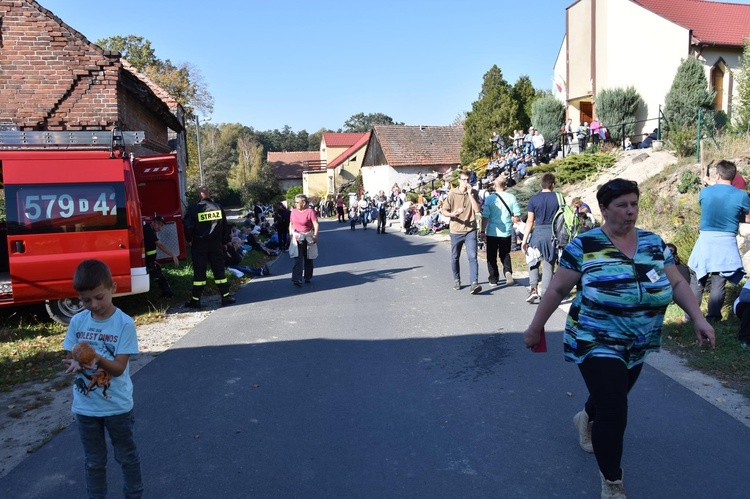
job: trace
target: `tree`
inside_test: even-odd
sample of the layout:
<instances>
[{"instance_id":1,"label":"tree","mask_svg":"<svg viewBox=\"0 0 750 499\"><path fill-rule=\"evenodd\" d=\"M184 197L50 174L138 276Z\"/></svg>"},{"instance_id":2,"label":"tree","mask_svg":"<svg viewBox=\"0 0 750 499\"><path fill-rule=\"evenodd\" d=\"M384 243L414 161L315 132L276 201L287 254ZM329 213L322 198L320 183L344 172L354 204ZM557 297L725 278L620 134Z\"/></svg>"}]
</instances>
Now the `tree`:
<instances>
[{"instance_id":1,"label":"tree","mask_svg":"<svg viewBox=\"0 0 750 499\"><path fill-rule=\"evenodd\" d=\"M251 172L255 169L259 169L263 163L265 154L262 146L252 135L241 135L237 141L238 161L230 168L229 187L239 192L244 203L248 204L252 197L250 194L251 176Z\"/></svg>"},{"instance_id":2,"label":"tree","mask_svg":"<svg viewBox=\"0 0 750 499\"><path fill-rule=\"evenodd\" d=\"M139 36L129 35L125 37L121 36L115 36L97 40L96 44L107 50L116 51L118 52L139 71L144 71L147 66L159 63L154 51L151 46L151 42Z\"/></svg>"},{"instance_id":3,"label":"tree","mask_svg":"<svg viewBox=\"0 0 750 499\"><path fill-rule=\"evenodd\" d=\"M487 157L491 155L494 146L489 140L495 130L503 137L509 137L518 126L518 113L519 103L514 99L510 85L504 78L501 70L495 64L483 77L483 82L478 100L472 103L472 110L467 112L464 124L464 135L462 140L461 157L461 163L467 164L481 157Z\"/></svg>"},{"instance_id":4,"label":"tree","mask_svg":"<svg viewBox=\"0 0 750 499\"><path fill-rule=\"evenodd\" d=\"M391 117L381 113L373 113L365 115L364 113L359 113L350 117L344 124L344 132L367 132L371 130L374 125L402 125L405 123L395 123Z\"/></svg>"},{"instance_id":5,"label":"tree","mask_svg":"<svg viewBox=\"0 0 750 499\"><path fill-rule=\"evenodd\" d=\"M554 97L550 95L545 95L533 101L532 107L531 120L533 125L544 137L546 141L555 141L560 133L560 126L564 123L565 115L565 109L564 104Z\"/></svg>"},{"instance_id":6,"label":"tree","mask_svg":"<svg viewBox=\"0 0 750 499\"><path fill-rule=\"evenodd\" d=\"M527 75L521 75L512 88L512 94L519 104L517 118L519 128L524 130L528 129L532 122L531 118L532 114L532 104L536 98L540 96L539 92L535 90L530 79Z\"/></svg>"},{"instance_id":7,"label":"tree","mask_svg":"<svg viewBox=\"0 0 750 499\"><path fill-rule=\"evenodd\" d=\"M625 136L632 136L635 132L635 127L636 115L642 99L633 85L626 88L620 88L604 89L600 91L596 97L596 114L599 122L606 126L610 133L611 138L616 141L623 140L621 124L625 124Z\"/></svg>"},{"instance_id":8,"label":"tree","mask_svg":"<svg viewBox=\"0 0 750 499\"><path fill-rule=\"evenodd\" d=\"M315 133L308 135L308 146L307 150L314 151L320 149L323 134L331 131L324 128L322 128Z\"/></svg>"},{"instance_id":9,"label":"tree","mask_svg":"<svg viewBox=\"0 0 750 499\"><path fill-rule=\"evenodd\" d=\"M137 69L163 88L184 107L189 119L197 113L208 115L213 111L213 97L210 93L200 70L188 62L174 64L169 60L163 61L157 58L149 40L133 35L127 37L115 36L98 40L97 44L106 49L118 51Z\"/></svg>"},{"instance_id":10,"label":"tree","mask_svg":"<svg viewBox=\"0 0 750 499\"><path fill-rule=\"evenodd\" d=\"M740 58L740 66L733 73L738 86L738 103L735 104L733 115L734 126L738 129L744 131L750 130L750 40L746 39L744 43L743 54Z\"/></svg>"},{"instance_id":11,"label":"tree","mask_svg":"<svg viewBox=\"0 0 750 499\"><path fill-rule=\"evenodd\" d=\"M268 163L264 161L258 166L252 169L248 186L250 199L266 202L270 201L281 193L279 186L278 180L273 170Z\"/></svg>"},{"instance_id":12,"label":"tree","mask_svg":"<svg viewBox=\"0 0 750 499\"><path fill-rule=\"evenodd\" d=\"M665 98L664 114L667 121L668 130L676 130L696 127L699 109L703 109L703 126L713 127L713 117L712 108L715 92L709 89L708 83L702 63L692 56L684 59L678 68L671 87Z\"/></svg>"}]
</instances>

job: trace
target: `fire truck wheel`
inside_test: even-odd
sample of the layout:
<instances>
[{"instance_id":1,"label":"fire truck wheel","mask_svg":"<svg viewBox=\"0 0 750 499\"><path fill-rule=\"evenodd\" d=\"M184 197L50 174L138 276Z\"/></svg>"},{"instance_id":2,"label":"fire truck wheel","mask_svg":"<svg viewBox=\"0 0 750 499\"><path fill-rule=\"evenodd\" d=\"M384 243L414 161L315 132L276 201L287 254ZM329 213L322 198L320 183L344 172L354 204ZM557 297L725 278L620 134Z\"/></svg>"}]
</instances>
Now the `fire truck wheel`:
<instances>
[{"instance_id":1,"label":"fire truck wheel","mask_svg":"<svg viewBox=\"0 0 750 499\"><path fill-rule=\"evenodd\" d=\"M78 297L74 298L70 298L46 301L45 305L49 315L53 320L61 324L68 325L73 316L84 309L83 305Z\"/></svg>"}]
</instances>

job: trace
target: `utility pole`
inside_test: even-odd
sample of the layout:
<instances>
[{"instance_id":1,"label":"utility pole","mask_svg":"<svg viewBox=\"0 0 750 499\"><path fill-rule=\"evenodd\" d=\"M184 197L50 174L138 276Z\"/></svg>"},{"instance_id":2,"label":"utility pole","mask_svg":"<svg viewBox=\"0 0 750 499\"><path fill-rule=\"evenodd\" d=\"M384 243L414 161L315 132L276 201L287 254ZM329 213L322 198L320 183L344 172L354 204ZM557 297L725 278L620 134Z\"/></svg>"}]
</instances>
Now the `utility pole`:
<instances>
[{"instance_id":1,"label":"utility pole","mask_svg":"<svg viewBox=\"0 0 750 499\"><path fill-rule=\"evenodd\" d=\"M200 182L201 186L205 186L203 169L202 165L202 161L200 139L200 124L199 117L196 113L196 129L197 147L199 167L200 178Z\"/></svg>"}]
</instances>

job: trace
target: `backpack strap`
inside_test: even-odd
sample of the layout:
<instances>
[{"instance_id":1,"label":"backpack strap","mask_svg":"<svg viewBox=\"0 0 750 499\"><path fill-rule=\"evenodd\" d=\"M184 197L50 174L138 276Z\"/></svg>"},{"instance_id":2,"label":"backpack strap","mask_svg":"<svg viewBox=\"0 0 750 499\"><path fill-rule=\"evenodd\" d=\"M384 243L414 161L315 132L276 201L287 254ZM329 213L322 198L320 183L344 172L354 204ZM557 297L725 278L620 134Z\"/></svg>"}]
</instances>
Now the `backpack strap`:
<instances>
[{"instance_id":1,"label":"backpack strap","mask_svg":"<svg viewBox=\"0 0 750 499\"><path fill-rule=\"evenodd\" d=\"M556 196L558 201L558 204L560 209L564 208L565 204L564 198L560 192L555 191Z\"/></svg>"}]
</instances>

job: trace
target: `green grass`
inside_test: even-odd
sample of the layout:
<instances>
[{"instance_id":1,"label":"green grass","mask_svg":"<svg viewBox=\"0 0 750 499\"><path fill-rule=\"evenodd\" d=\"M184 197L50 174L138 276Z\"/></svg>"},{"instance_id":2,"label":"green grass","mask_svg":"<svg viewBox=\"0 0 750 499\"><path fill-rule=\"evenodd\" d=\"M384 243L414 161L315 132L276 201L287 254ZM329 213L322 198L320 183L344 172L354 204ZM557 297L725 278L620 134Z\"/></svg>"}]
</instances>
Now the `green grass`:
<instances>
[{"instance_id":1,"label":"green grass","mask_svg":"<svg viewBox=\"0 0 750 499\"><path fill-rule=\"evenodd\" d=\"M737 337L740 323L730 307L742 287L727 284L725 305L722 311L723 320L713 324L716 335L716 348L712 349L697 344L692 323L684 321L684 312L677 306L673 304L668 307L663 330L663 348L686 359L689 366L719 379L723 384L736 390L750 398L750 350L744 350L740 348ZM704 299L703 309L705 313L706 304Z\"/></svg>"},{"instance_id":2,"label":"green grass","mask_svg":"<svg viewBox=\"0 0 750 499\"><path fill-rule=\"evenodd\" d=\"M65 353L61 346L67 327L56 323L49 318L42 305L20 307L6 308L7 316L0 317L0 391L8 391L18 384L30 381L47 381L65 369L62 363ZM162 298L156 281L152 281L150 293L115 298L114 303L135 320L137 326L157 322L164 319L170 307L182 305L190 296L192 285L192 264L183 261L178 269L171 264L165 264L162 268L176 296L172 298ZM244 266L259 267L271 259L257 251L253 251L243 261ZM250 279L245 277L237 278L230 273L226 273L233 292ZM208 283L204 291L204 296L216 295L218 291L213 282L212 275L209 270Z\"/></svg>"}]
</instances>

